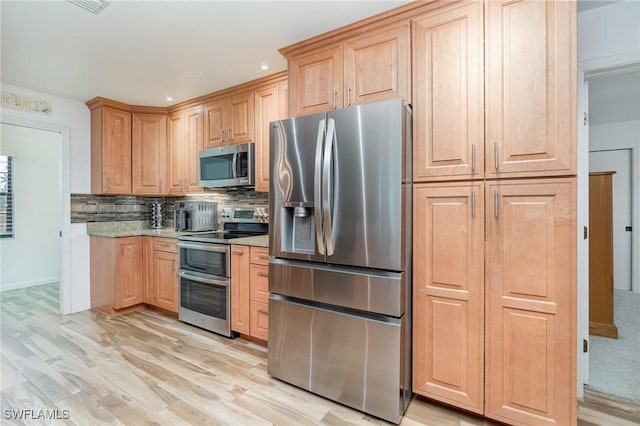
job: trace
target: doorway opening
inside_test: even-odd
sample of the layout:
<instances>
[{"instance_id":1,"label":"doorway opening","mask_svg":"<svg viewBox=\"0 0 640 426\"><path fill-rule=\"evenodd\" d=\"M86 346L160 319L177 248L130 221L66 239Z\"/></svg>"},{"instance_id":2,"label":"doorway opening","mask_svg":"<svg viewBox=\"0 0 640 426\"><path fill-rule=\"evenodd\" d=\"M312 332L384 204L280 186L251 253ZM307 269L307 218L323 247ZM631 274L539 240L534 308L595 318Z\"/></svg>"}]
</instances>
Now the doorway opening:
<instances>
[{"instance_id":1,"label":"doorway opening","mask_svg":"<svg viewBox=\"0 0 640 426\"><path fill-rule=\"evenodd\" d=\"M602 71L590 74L588 78L588 100L589 122L588 132L589 216L589 333L588 378L586 389L640 404L640 359L636 356L640 348L640 315L640 285L637 268L632 259L638 258L637 249L638 203L640 155L640 89L640 70L635 66L609 73ZM603 326L602 313L609 309L611 313ZM607 226L602 226L607 214L611 217Z\"/></svg>"},{"instance_id":2,"label":"doorway opening","mask_svg":"<svg viewBox=\"0 0 640 426\"><path fill-rule=\"evenodd\" d=\"M0 239L0 250L2 266L0 276L0 298L10 297L13 290L38 302L42 297L43 306L58 313L70 312L65 308L70 302L68 295L68 274L70 269L68 265L68 219L69 215L68 196L69 185L68 168L65 159L68 154L68 129L59 129L55 126L42 125L18 119L14 120L3 117L0 129L0 155L12 157L13 223L13 235Z\"/></svg>"}]
</instances>

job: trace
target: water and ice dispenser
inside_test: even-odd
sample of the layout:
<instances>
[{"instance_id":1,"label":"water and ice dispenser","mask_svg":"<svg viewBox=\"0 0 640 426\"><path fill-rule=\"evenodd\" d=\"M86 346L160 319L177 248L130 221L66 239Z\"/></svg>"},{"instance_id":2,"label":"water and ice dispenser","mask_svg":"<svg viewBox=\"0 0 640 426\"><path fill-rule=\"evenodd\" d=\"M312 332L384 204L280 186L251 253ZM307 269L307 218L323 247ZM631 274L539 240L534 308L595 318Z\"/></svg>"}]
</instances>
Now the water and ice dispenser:
<instances>
[{"instance_id":1,"label":"water and ice dispenser","mask_svg":"<svg viewBox=\"0 0 640 426\"><path fill-rule=\"evenodd\" d=\"M315 219L313 203L283 203L280 216L281 222L280 226L281 232L281 251L288 252L306 254L314 254L316 245L315 232Z\"/></svg>"}]
</instances>

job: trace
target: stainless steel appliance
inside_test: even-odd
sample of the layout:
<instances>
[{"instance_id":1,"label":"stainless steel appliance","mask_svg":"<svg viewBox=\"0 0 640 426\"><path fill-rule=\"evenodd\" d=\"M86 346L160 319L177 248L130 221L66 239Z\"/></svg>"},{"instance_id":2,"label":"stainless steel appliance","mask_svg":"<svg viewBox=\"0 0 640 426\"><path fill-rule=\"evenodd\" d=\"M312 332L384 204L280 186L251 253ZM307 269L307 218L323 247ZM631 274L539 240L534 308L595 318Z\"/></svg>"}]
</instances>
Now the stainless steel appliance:
<instances>
[{"instance_id":1,"label":"stainless steel appliance","mask_svg":"<svg viewBox=\"0 0 640 426\"><path fill-rule=\"evenodd\" d=\"M222 208L220 216L224 228L219 231L178 236L179 264L179 320L228 337L233 337L230 324L230 244L235 238L268 234L268 223L263 208L238 208Z\"/></svg>"},{"instance_id":2,"label":"stainless steel appliance","mask_svg":"<svg viewBox=\"0 0 640 426\"><path fill-rule=\"evenodd\" d=\"M225 146L203 150L199 153L200 169L200 186L208 188L242 187L247 186L254 186L255 173L254 142Z\"/></svg>"},{"instance_id":3,"label":"stainless steel appliance","mask_svg":"<svg viewBox=\"0 0 640 426\"><path fill-rule=\"evenodd\" d=\"M270 123L271 175L269 212L271 217L269 283L269 338L268 371L273 376L326 397L390 421L399 422L411 398L411 208L412 204L411 163L411 108L397 99Z\"/></svg>"},{"instance_id":4,"label":"stainless steel appliance","mask_svg":"<svg viewBox=\"0 0 640 426\"><path fill-rule=\"evenodd\" d=\"M205 201L180 201L175 203L174 220L175 230L180 231L210 231L216 229L217 223L217 203Z\"/></svg>"}]
</instances>

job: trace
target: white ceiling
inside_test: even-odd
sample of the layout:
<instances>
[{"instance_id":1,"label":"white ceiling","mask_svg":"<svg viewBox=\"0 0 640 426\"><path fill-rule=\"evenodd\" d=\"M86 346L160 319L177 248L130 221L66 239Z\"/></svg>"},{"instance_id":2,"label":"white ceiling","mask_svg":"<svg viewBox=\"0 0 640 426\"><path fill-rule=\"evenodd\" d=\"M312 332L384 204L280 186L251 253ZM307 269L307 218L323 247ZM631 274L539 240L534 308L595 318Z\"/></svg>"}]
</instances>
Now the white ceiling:
<instances>
[{"instance_id":1,"label":"white ceiling","mask_svg":"<svg viewBox=\"0 0 640 426\"><path fill-rule=\"evenodd\" d=\"M113 0L101 14L95 15L65 1L21 1L1 0L1 82L84 102L98 95L136 105L167 106L286 69L286 62L278 52L280 48L409 2L388 0L374 1L267 1L133 1ZM269 70L263 72L259 67L263 62L269 65ZM166 101L165 96L172 96L174 101Z\"/></svg>"}]
</instances>

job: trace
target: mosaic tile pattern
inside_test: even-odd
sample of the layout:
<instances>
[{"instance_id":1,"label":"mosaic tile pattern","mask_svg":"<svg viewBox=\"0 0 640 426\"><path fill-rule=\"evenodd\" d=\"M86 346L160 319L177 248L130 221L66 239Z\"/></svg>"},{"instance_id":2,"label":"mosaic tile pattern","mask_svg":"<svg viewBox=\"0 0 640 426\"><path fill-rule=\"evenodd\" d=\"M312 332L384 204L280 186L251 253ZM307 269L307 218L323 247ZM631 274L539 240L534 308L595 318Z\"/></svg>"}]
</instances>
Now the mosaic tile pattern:
<instances>
[{"instance_id":1,"label":"mosaic tile pattern","mask_svg":"<svg viewBox=\"0 0 640 426\"><path fill-rule=\"evenodd\" d=\"M229 206L251 206L268 207L268 194L244 190L233 191L183 196L170 196L158 197L127 195L104 195L82 194L71 194L71 223L99 222L138 221L150 221L150 203L161 202L165 207L165 221L173 219L174 203L178 201L191 200L201 200L218 202L218 208Z\"/></svg>"}]
</instances>

